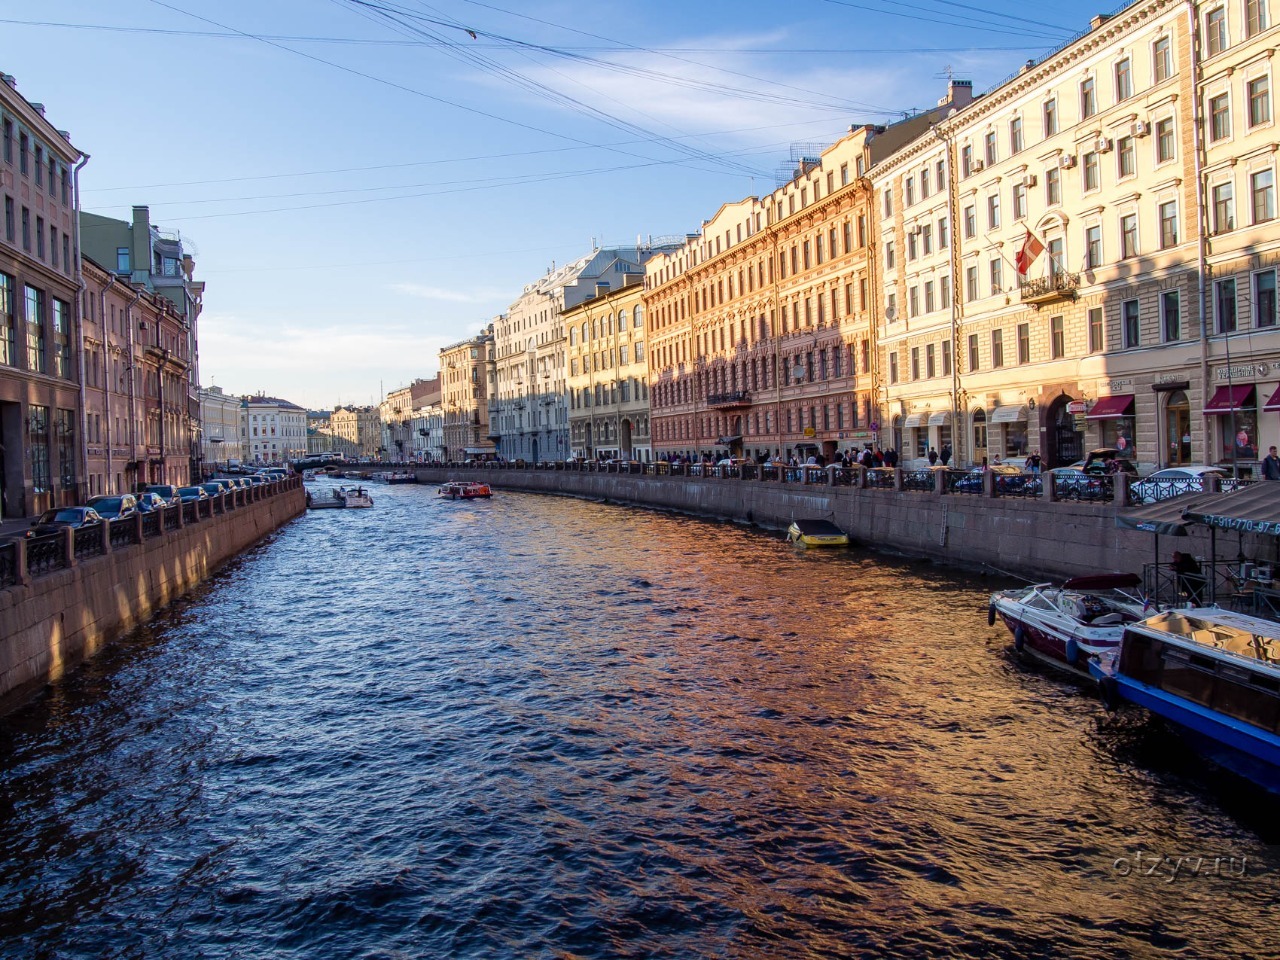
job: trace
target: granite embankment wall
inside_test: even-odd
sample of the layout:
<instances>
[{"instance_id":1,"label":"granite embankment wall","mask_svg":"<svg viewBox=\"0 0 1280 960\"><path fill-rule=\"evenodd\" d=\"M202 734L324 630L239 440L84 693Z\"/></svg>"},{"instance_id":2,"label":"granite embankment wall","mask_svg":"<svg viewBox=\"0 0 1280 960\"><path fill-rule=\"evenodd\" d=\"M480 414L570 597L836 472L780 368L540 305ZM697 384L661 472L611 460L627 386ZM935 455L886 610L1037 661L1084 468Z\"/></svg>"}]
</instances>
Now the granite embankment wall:
<instances>
[{"instance_id":1,"label":"granite embankment wall","mask_svg":"<svg viewBox=\"0 0 1280 960\"><path fill-rule=\"evenodd\" d=\"M1155 560L1153 535L1116 527L1116 506L1110 503L1047 502L1042 498L1004 498L818 484L784 483L773 480L637 475L551 470L460 468L417 469L420 482L434 483L449 479L478 479L500 488L592 498L757 524L768 529L784 529L795 518L829 518L862 545L909 556L929 558L973 570L990 569L1026 577L1050 579L1103 571L1142 572L1143 564ZM1167 563L1174 548L1206 556L1210 552L1208 536L1201 534L1183 538L1161 538L1159 559Z\"/></svg>"},{"instance_id":2,"label":"granite embankment wall","mask_svg":"<svg viewBox=\"0 0 1280 960\"><path fill-rule=\"evenodd\" d=\"M202 504L200 511L172 509L168 525L160 515L149 515L145 533L141 517L129 523L133 531L125 544L109 535L101 537L104 554L76 560L74 541L65 536L58 568L34 577L27 572L26 549L32 540L23 544L17 584L0 590L0 713L7 713L109 643L148 620L174 600L195 588L221 566L305 510L305 492L297 478Z\"/></svg>"}]
</instances>

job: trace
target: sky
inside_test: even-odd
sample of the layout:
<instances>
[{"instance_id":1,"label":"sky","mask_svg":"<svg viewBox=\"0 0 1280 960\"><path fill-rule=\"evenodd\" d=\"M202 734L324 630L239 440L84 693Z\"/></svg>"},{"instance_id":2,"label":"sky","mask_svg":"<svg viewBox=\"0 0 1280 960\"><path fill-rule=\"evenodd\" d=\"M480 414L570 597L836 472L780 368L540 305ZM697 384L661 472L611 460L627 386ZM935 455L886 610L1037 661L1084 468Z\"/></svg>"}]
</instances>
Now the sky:
<instances>
[{"instance_id":1,"label":"sky","mask_svg":"<svg viewBox=\"0 0 1280 960\"><path fill-rule=\"evenodd\" d=\"M1041 6L1006 0L792 0L787 4L739 0L619 2L615 0L215 0L68 0L52 6L0 0L0 70L90 157L81 179L83 210L128 220L134 205L149 206L153 224L180 232L206 288L199 328L200 380L234 394L267 393L313 409L377 402L386 392L437 372L439 348L474 335L547 271L593 249L695 232L724 203L772 191L796 144L828 146L855 124L891 122L937 103L951 75L986 90L1085 29L1097 8L1072 0Z\"/></svg>"}]
</instances>

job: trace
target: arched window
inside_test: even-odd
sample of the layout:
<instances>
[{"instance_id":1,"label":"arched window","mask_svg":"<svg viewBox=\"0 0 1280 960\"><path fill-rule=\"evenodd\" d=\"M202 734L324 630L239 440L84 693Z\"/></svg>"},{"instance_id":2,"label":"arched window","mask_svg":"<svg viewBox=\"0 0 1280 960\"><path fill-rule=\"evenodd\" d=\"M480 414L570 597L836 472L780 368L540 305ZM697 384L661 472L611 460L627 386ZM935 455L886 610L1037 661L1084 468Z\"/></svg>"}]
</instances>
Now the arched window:
<instances>
[{"instance_id":1,"label":"arched window","mask_svg":"<svg viewBox=\"0 0 1280 960\"><path fill-rule=\"evenodd\" d=\"M584 321L581 328L581 336L582 342L584 346L588 339L588 324Z\"/></svg>"},{"instance_id":2,"label":"arched window","mask_svg":"<svg viewBox=\"0 0 1280 960\"><path fill-rule=\"evenodd\" d=\"M626 329L627 321L627 311L624 309L619 312L618 317L618 330L621 331Z\"/></svg>"},{"instance_id":3,"label":"arched window","mask_svg":"<svg viewBox=\"0 0 1280 960\"><path fill-rule=\"evenodd\" d=\"M569 332L569 340L570 346L576 345L576 328L571 326Z\"/></svg>"},{"instance_id":4,"label":"arched window","mask_svg":"<svg viewBox=\"0 0 1280 960\"><path fill-rule=\"evenodd\" d=\"M633 323L635 328L640 328L644 327L643 306L636 306L634 314L634 319Z\"/></svg>"}]
</instances>

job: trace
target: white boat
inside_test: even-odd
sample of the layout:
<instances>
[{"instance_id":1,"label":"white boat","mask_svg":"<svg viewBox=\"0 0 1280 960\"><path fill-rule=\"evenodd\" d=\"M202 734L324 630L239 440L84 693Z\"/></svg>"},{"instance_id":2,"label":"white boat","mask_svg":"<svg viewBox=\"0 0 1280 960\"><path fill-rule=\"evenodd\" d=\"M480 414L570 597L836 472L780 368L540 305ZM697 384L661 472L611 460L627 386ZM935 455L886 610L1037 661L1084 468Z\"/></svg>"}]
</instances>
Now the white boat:
<instances>
[{"instance_id":1,"label":"white boat","mask_svg":"<svg viewBox=\"0 0 1280 960\"><path fill-rule=\"evenodd\" d=\"M343 505L347 508L369 508L373 506L373 500L370 494L362 487L357 486L352 488L341 487L334 491L334 497L343 501Z\"/></svg>"},{"instance_id":2,"label":"white boat","mask_svg":"<svg viewBox=\"0 0 1280 960\"><path fill-rule=\"evenodd\" d=\"M1084 672L1090 657L1115 649L1121 640L1126 625L1143 619L1151 613L1137 589L1142 582L1135 574L1099 574L1069 579L1060 585L1044 583L994 593L989 600L988 622L993 625L999 617L1013 634L1015 649Z\"/></svg>"}]
</instances>

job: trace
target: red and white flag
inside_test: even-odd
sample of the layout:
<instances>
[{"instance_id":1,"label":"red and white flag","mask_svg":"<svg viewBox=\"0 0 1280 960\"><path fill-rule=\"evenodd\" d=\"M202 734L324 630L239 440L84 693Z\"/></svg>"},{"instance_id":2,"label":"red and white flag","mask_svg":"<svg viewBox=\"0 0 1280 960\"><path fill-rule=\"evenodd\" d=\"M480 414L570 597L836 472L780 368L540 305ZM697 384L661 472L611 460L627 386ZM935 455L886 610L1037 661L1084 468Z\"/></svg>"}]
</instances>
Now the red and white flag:
<instances>
[{"instance_id":1,"label":"red and white flag","mask_svg":"<svg viewBox=\"0 0 1280 960\"><path fill-rule=\"evenodd\" d=\"M1019 275L1025 276L1033 263L1045 249L1043 244L1028 228L1024 242L1015 259L1015 265Z\"/></svg>"}]
</instances>

